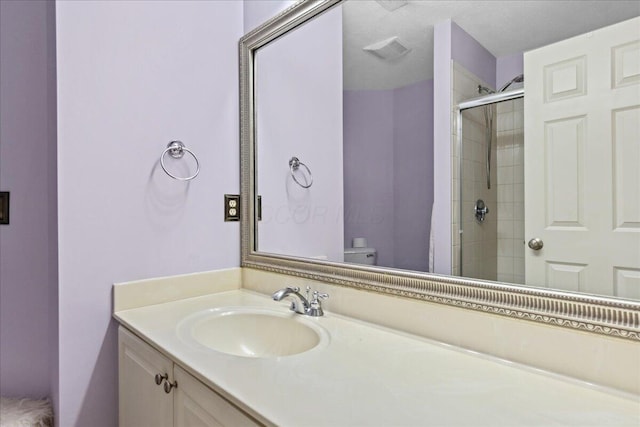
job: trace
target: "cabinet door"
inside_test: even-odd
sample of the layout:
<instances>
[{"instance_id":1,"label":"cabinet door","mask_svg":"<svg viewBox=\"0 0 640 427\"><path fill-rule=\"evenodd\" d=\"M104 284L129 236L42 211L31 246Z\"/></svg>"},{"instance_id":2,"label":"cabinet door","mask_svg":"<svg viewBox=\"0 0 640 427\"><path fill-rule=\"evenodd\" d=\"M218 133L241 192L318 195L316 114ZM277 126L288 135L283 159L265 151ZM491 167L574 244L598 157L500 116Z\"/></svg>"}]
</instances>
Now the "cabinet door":
<instances>
[{"instance_id":1,"label":"cabinet door","mask_svg":"<svg viewBox=\"0 0 640 427\"><path fill-rule=\"evenodd\" d=\"M172 368L172 362L163 356L150 346L120 326L119 331L119 427L173 427L173 396L164 392L162 385L157 385L155 381L155 375L168 373L171 380Z\"/></svg>"},{"instance_id":2,"label":"cabinet door","mask_svg":"<svg viewBox=\"0 0 640 427\"><path fill-rule=\"evenodd\" d=\"M196 379L179 367L175 365L174 373L178 386L174 391L175 426L186 427L206 427L231 426L235 427L248 426L260 426L258 423Z\"/></svg>"}]
</instances>

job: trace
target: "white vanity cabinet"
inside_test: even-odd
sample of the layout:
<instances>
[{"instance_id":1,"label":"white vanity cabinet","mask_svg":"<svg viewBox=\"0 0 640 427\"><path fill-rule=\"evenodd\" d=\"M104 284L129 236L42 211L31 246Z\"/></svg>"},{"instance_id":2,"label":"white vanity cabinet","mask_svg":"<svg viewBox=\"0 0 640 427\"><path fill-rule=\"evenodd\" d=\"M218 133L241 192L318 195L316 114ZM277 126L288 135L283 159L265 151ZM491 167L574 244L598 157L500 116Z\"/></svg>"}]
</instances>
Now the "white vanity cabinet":
<instances>
[{"instance_id":1,"label":"white vanity cabinet","mask_svg":"<svg viewBox=\"0 0 640 427\"><path fill-rule=\"evenodd\" d=\"M121 326L119 330L119 427L183 427L258 426L258 423L163 355ZM155 377L158 373L163 378L158 385Z\"/></svg>"},{"instance_id":2,"label":"white vanity cabinet","mask_svg":"<svg viewBox=\"0 0 640 427\"><path fill-rule=\"evenodd\" d=\"M173 395L164 392L162 385L157 385L155 381L155 374L171 374L173 370L173 363L154 349L120 326L119 331L119 427L137 427L148 426L169 427L173 426Z\"/></svg>"}]
</instances>

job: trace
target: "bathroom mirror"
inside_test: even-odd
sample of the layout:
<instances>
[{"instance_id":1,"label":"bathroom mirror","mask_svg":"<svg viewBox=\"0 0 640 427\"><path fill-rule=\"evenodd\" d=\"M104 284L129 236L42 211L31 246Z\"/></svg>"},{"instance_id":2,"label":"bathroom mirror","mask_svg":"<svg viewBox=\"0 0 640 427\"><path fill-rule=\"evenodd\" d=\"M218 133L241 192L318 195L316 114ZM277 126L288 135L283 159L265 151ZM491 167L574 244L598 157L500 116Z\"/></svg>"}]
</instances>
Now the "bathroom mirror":
<instances>
[{"instance_id":1,"label":"bathroom mirror","mask_svg":"<svg viewBox=\"0 0 640 427\"><path fill-rule=\"evenodd\" d=\"M640 137L640 3L633 1L607 2L383 1L302 1L241 39L241 81L242 203L242 265L360 288L638 339L640 285L640 185L638 141ZM592 149L593 140L608 134L608 148ZM605 266L594 267L597 260L610 258ZM612 24L628 25L617 33ZM592 111L607 106L605 115ZM594 227L595 218L605 219Z\"/></svg>"}]
</instances>

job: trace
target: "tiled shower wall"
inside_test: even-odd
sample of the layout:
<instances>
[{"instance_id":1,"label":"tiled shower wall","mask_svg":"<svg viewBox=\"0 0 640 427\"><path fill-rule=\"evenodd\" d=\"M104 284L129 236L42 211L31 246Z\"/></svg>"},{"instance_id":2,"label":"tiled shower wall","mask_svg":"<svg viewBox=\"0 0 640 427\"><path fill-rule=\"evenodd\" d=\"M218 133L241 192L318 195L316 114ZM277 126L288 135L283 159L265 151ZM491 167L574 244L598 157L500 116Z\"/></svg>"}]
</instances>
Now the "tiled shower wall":
<instances>
[{"instance_id":1,"label":"tiled shower wall","mask_svg":"<svg viewBox=\"0 0 640 427\"><path fill-rule=\"evenodd\" d=\"M523 132L524 116L524 100L520 98L515 100L502 102L497 105L497 149L496 153L497 177L497 214L498 220L497 229L498 237L497 280L512 283L525 283L525 268L524 257L525 250L524 231L524 136Z\"/></svg>"},{"instance_id":2,"label":"tiled shower wall","mask_svg":"<svg viewBox=\"0 0 640 427\"><path fill-rule=\"evenodd\" d=\"M483 107L464 111L462 125L462 147L458 147L457 124L453 119L452 144L452 176L452 271L454 275L493 280L497 280L497 224L498 210L496 206L498 189L496 183L497 173L495 166L491 171L491 189L487 189L486 168L487 142L485 130L486 128ZM479 96L478 85L489 86L459 64L452 62L452 91L453 107L461 101ZM489 213L483 223L476 221L473 209L477 199L483 199L489 209ZM492 106L494 118L493 134L494 142L497 118L496 107ZM495 159L496 144L492 144L492 159ZM456 117L454 109L451 116ZM458 233L462 230L463 234Z\"/></svg>"}]
</instances>

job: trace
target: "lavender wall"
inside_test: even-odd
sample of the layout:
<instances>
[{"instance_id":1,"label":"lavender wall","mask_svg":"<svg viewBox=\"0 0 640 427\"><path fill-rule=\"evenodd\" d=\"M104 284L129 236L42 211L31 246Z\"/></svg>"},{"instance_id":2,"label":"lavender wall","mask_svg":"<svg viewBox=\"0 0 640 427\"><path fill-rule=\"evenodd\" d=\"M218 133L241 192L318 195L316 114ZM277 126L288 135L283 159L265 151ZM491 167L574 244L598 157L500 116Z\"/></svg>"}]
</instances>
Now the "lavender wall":
<instances>
[{"instance_id":1,"label":"lavender wall","mask_svg":"<svg viewBox=\"0 0 640 427\"><path fill-rule=\"evenodd\" d=\"M499 88L517 76L524 73L523 52L519 52L511 55L502 56L497 58L496 67L496 87ZM509 87L509 90L521 86L515 85Z\"/></svg>"},{"instance_id":2,"label":"lavender wall","mask_svg":"<svg viewBox=\"0 0 640 427\"><path fill-rule=\"evenodd\" d=\"M496 59L489 51L454 22L451 22L451 51L452 59L477 76L492 87L496 88Z\"/></svg>"},{"instance_id":3,"label":"lavender wall","mask_svg":"<svg viewBox=\"0 0 640 427\"><path fill-rule=\"evenodd\" d=\"M393 266L395 255L394 227L393 142L394 98L392 90L369 91L348 91L344 92L344 205L345 209L344 236L345 246L350 247L353 237L367 237L369 247L375 247L378 252L377 264L383 266Z\"/></svg>"},{"instance_id":4,"label":"lavender wall","mask_svg":"<svg viewBox=\"0 0 640 427\"><path fill-rule=\"evenodd\" d=\"M339 262L343 261L343 220L342 207L343 196L342 151L342 9L338 7L326 12L312 21L259 50L256 56L258 71L256 75L257 191L262 197L262 220L258 226L258 250L268 252L318 258ZM313 185L303 189L292 179L288 163L293 155L309 167L313 177ZM296 176L303 183L307 173L302 166Z\"/></svg>"},{"instance_id":5,"label":"lavender wall","mask_svg":"<svg viewBox=\"0 0 640 427\"><path fill-rule=\"evenodd\" d=\"M58 220L57 154L58 150L57 141L57 70L56 63L57 59L56 44L56 18L55 3L47 1L47 55L51 70L48 74L48 126L50 137L47 154L48 158L48 209L50 213L48 217L49 237L48 245L49 249L49 314L48 336L49 343L50 393L55 415L59 412L60 399L59 386L59 289Z\"/></svg>"},{"instance_id":6,"label":"lavender wall","mask_svg":"<svg viewBox=\"0 0 640 427\"><path fill-rule=\"evenodd\" d=\"M55 301L57 291L56 254L55 156L56 141L55 132L55 56L54 3L41 1L21 2L1 1L0 9L0 191L11 191L11 224L0 226L0 394L10 396L44 397L52 394L52 374L55 369L57 311Z\"/></svg>"},{"instance_id":7,"label":"lavender wall","mask_svg":"<svg viewBox=\"0 0 640 427\"><path fill-rule=\"evenodd\" d=\"M394 112L394 179L395 209L394 216L395 258L394 267L404 269L428 271L428 253L431 222L431 211L433 200L433 80L428 80L394 90L395 107Z\"/></svg>"},{"instance_id":8,"label":"lavender wall","mask_svg":"<svg viewBox=\"0 0 640 427\"><path fill-rule=\"evenodd\" d=\"M243 0L243 23L244 31L246 34L282 11L296 3L296 0Z\"/></svg>"},{"instance_id":9,"label":"lavender wall","mask_svg":"<svg viewBox=\"0 0 640 427\"><path fill-rule=\"evenodd\" d=\"M239 225L223 222L221 206L224 194L239 191L237 42L243 31L243 3L235 1L209 2L57 2L58 116L59 292L59 386L60 398L58 426L117 426L117 352L116 325L111 319L111 291L113 282L239 266ZM200 157L201 173L192 183L178 182L167 177L157 164L160 154L171 139L181 139ZM178 173L188 173L186 160L172 165Z\"/></svg>"},{"instance_id":10,"label":"lavender wall","mask_svg":"<svg viewBox=\"0 0 640 427\"><path fill-rule=\"evenodd\" d=\"M433 188L433 82L429 80L392 90L366 91L344 91L344 120L345 226L345 245L350 247L353 237L367 237L369 246L378 251L378 265L384 266L426 271L428 267L428 248Z\"/></svg>"}]
</instances>

